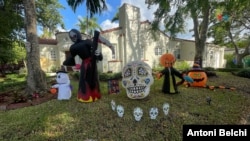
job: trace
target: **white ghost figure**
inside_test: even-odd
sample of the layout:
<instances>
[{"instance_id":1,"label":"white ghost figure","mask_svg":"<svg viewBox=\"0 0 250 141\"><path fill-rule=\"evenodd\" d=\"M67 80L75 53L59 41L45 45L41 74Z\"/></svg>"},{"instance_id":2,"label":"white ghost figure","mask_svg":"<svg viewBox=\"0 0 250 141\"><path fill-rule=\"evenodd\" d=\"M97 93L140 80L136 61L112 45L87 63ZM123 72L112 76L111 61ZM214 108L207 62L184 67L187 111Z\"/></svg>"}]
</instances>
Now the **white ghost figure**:
<instances>
[{"instance_id":1,"label":"white ghost figure","mask_svg":"<svg viewBox=\"0 0 250 141\"><path fill-rule=\"evenodd\" d=\"M153 84L154 80L152 74L152 70L148 64L142 61L136 60L138 61L133 61L125 65L122 72L122 85L126 90L127 96L132 99L142 99L148 96L150 91L150 86Z\"/></svg>"},{"instance_id":2,"label":"white ghost figure","mask_svg":"<svg viewBox=\"0 0 250 141\"><path fill-rule=\"evenodd\" d=\"M111 103L111 107L113 111L116 111L116 104L114 100L112 100Z\"/></svg>"},{"instance_id":3,"label":"white ghost figure","mask_svg":"<svg viewBox=\"0 0 250 141\"><path fill-rule=\"evenodd\" d=\"M168 103L164 103L163 106L163 111L165 115L168 115L170 105Z\"/></svg>"},{"instance_id":4,"label":"white ghost figure","mask_svg":"<svg viewBox=\"0 0 250 141\"><path fill-rule=\"evenodd\" d=\"M57 99L60 100L69 100L71 97L72 93L70 85L70 80L68 75L67 72L63 71L58 71L56 76L56 80L57 84L53 85L52 88L58 88L58 94Z\"/></svg>"},{"instance_id":5,"label":"white ghost figure","mask_svg":"<svg viewBox=\"0 0 250 141\"><path fill-rule=\"evenodd\" d=\"M123 117L124 113L124 109L123 106L119 105L117 105L116 110L119 117Z\"/></svg>"},{"instance_id":6,"label":"white ghost figure","mask_svg":"<svg viewBox=\"0 0 250 141\"><path fill-rule=\"evenodd\" d=\"M140 121L143 115L143 111L140 107L136 107L133 112L134 117L136 121Z\"/></svg>"},{"instance_id":7,"label":"white ghost figure","mask_svg":"<svg viewBox=\"0 0 250 141\"><path fill-rule=\"evenodd\" d=\"M149 114L151 119L156 119L156 118L158 115L159 114L158 109L157 107L152 107L151 109L150 107Z\"/></svg>"}]
</instances>

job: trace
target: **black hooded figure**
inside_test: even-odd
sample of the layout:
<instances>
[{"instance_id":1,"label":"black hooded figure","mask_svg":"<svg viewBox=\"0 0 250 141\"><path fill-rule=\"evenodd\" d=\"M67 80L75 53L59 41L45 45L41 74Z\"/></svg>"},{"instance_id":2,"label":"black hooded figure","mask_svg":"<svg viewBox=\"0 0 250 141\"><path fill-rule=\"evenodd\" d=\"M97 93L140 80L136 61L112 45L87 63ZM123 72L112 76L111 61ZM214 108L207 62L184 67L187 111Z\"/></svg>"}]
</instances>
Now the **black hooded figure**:
<instances>
[{"instance_id":1,"label":"black hooded figure","mask_svg":"<svg viewBox=\"0 0 250 141\"><path fill-rule=\"evenodd\" d=\"M81 34L78 30L74 29L73 29L69 31L69 35L70 39L75 43L70 46L70 52L71 56L68 57L63 63L63 65L68 66L75 66L75 60L74 58L77 54L82 60L82 62L80 70L80 76L77 100L81 102L93 102L101 98L101 94L100 92L98 74L96 64L97 61L102 61L103 57L101 53L97 50L96 51L93 45L95 44L92 40L88 39L83 40Z\"/></svg>"}]
</instances>

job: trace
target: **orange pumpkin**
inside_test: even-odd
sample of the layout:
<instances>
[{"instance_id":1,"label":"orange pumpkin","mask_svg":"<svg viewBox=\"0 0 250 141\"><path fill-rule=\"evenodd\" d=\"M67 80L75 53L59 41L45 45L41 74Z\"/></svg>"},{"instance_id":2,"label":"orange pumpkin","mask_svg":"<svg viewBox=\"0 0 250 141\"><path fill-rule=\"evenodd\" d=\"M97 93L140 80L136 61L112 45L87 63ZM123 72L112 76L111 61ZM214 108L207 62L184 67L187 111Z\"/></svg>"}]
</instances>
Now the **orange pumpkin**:
<instances>
[{"instance_id":1,"label":"orange pumpkin","mask_svg":"<svg viewBox=\"0 0 250 141\"><path fill-rule=\"evenodd\" d=\"M51 94L56 94L57 92L57 88L51 88L50 91Z\"/></svg>"},{"instance_id":2,"label":"orange pumpkin","mask_svg":"<svg viewBox=\"0 0 250 141\"><path fill-rule=\"evenodd\" d=\"M173 66L175 62L175 58L174 55L167 53L165 54L163 54L160 58L160 64L165 67L172 67Z\"/></svg>"},{"instance_id":3,"label":"orange pumpkin","mask_svg":"<svg viewBox=\"0 0 250 141\"><path fill-rule=\"evenodd\" d=\"M207 76L204 70L191 70L188 72L188 76L192 78L194 81L194 82L190 84L190 86L197 87L206 87L207 80Z\"/></svg>"}]
</instances>

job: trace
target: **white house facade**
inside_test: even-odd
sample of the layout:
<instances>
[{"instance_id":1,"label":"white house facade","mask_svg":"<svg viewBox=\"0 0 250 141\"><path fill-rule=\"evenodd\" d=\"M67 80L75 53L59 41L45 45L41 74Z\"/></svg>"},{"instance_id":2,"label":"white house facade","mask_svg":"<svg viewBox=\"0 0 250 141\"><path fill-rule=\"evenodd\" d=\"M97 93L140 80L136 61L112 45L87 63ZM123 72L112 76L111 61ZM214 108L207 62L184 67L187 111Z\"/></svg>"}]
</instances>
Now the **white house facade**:
<instances>
[{"instance_id":1,"label":"white house facade","mask_svg":"<svg viewBox=\"0 0 250 141\"><path fill-rule=\"evenodd\" d=\"M195 52L195 45L194 41L190 40L186 40L177 38L171 40L168 35L159 30L153 35L150 30L151 23L147 21L140 22L140 8L125 3L119 9L119 27L114 28L106 30L101 32L101 35L112 43L115 49L115 54L113 57L111 50L103 44L99 44L98 49L102 51L103 57L103 61L98 62L98 68L100 72L121 72L122 69L128 62L136 60L142 60L147 63L153 68L159 66L159 59L162 54L167 53L171 53L175 55L177 61L187 61L191 66L193 63ZM39 39L40 47L40 56L42 69L45 71L51 71L52 68L60 68L62 64L69 52L69 48L72 43L69 38L67 32L57 32L56 35L56 39ZM225 62L224 57L224 47L222 47L207 43L203 60L203 67L207 67L220 68L224 67ZM77 55L76 59L76 63L80 64L82 62ZM86 35L82 35L86 38L91 38Z\"/></svg>"}]
</instances>

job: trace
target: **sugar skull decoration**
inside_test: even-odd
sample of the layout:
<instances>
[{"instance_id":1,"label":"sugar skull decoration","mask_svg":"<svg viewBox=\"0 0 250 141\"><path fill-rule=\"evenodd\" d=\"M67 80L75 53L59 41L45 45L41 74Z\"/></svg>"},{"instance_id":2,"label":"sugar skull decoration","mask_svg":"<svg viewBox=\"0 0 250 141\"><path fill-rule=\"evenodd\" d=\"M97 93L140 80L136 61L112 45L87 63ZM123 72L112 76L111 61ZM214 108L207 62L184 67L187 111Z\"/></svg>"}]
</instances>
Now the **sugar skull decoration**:
<instances>
[{"instance_id":1,"label":"sugar skull decoration","mask_svg":"<svg viewBox=\"0 0 250 141\"><path fill-rule=\"evenodd\" d=\"M136 107L133 112L134 117L136 121L140 121L143 115L143 111L140 107Z\"/></svg>"},{"instance_id":2,"label":"sugar skull decoration","mask_svg":"<svg viewBox=\"0 0 250 141\"><path fill-rule=\"evenodd\" d=\"M69 100L71 97L72 93L70 84L70 80L68 75L67 72L63 71L58 71L56 76L56 80L57 84L53 85L52 88L57 88L58 90L58 94L57 99L60 100Z\"/></svg>"},{"instance_id":3,"label":"sugar skull decoration","mask_svg":"<svg viewBox=\"0 0 250 141\"><path fill-rule=\"evenodd\" d=\"M150 86L153 84L154 80L152 74L152 70L150 66L146 63L138 60L139 61L133 61L125 65L122 72L122 85L126 90L127 96L131 99L142 99L148 96L150 91Z\"/></svg>"},{"instance_id":4,"label":"sugar skull decoration","mask_svg":"<svg viewBox=\"0 0 250 141\"><path fill-rule=\"evenodd\" d=\"M114 112L116 109L116 104L114 100L112 100L111 103L111 107Z\"/></svg>"},{"instance_id":5,"label":"sugar skull decoration","mask_svg":"<svg viewBox=\"0 0 250 141\"><path fill-rule=\"evenodd\" d=\"M179 92L177 88L177 87L183 83L184 83L185 79L184 79L182 74L173 67L173 66L175 62L175 58L172 54L166 53L167 54L163 54L160 58L160 64L165 68L159 72L158 72L156 77L159 79L163 76L164 76L164 79L162 87L162 92L165 94L178 94ZM176 82L176 77L180 78L180 81L178 82Z\"/></svg>"},{"instance_id":6,"label":"sugar skull decoration","mask_svg":"<svg viewBox=\"0 0 250 141\"><path fill-rule=\"evenodd\" d=\"M164 103L163 106L163 111L166 116L168 115L170 106L169 103Z\"/></svg>"},{"instance_id":7,"label":"sugar skull decoration","mask_svg":"<svg viewBox=\"0 0 250 141\"><path fill-rule=\"evenodd\" d=\"M117 105L116 110L119 117L123 117L124 113L124 107L120 105Z\"/></svg>"},{"instance_id":8,"label":"sugar skull decoration","mask_svg":"<svg viewBox=\"0 0 250 141\"><path fill-rule=\"evenodd\" d=\"M150 107L149 113L150 119L156 119L159 113L159 112L157 107L152 107L151 109Z\"/></svg>"}]
</instances>

